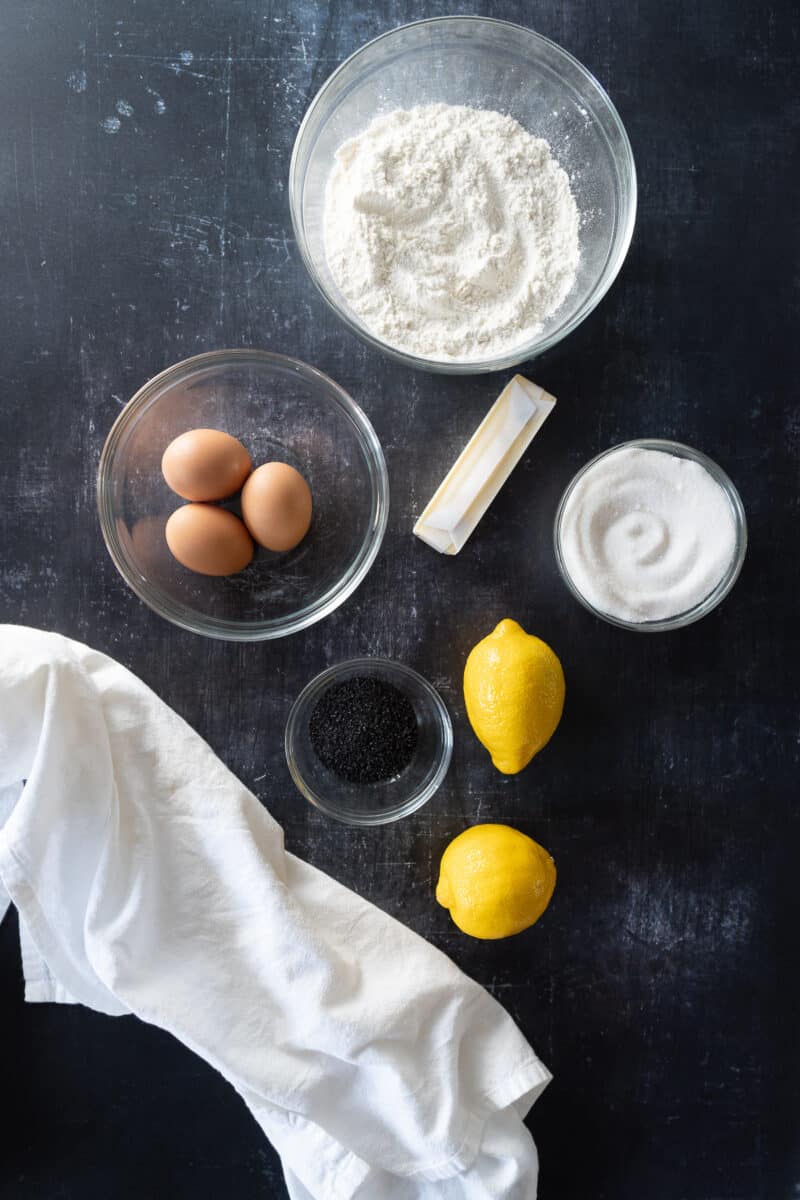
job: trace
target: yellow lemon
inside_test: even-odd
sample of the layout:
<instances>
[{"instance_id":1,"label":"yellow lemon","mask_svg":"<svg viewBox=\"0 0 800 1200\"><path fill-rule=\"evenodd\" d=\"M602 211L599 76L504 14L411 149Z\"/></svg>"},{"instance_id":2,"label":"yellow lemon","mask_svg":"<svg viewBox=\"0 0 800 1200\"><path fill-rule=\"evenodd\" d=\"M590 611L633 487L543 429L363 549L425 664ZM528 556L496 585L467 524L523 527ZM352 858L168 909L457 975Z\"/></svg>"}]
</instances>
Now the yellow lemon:
<instances>
[{"instance_id":1,"label":"yellow lemon","mask_svg":"<svg viewBox=\"0 0 800 1200\"><path fill-rule=\"evenodd\" d=\"M565 694L565 681L560 661L548 645L540 639L526 633L515 620L505 619L470 651L465 667L464 692L468 718L477 737L489 752L497 769L505 774L514 774L522 770L550 739L561 719Z\"/></svg>"},{"instance_id":2,"label":"yellow lemon","mask_svg":"<svg viewBox=\"0 0 800 1200\"><path fill-rule=\"evenodd\" d=\"M518 933L536 922L549 904L556 883L556 868L552 858L545 849L529 837L509 826L498 824L480 824L467 829L450 842L442 857L435 899L448 910L455 924L465 933L478 939L499 939Z\"/></svg>"}]
</instances>

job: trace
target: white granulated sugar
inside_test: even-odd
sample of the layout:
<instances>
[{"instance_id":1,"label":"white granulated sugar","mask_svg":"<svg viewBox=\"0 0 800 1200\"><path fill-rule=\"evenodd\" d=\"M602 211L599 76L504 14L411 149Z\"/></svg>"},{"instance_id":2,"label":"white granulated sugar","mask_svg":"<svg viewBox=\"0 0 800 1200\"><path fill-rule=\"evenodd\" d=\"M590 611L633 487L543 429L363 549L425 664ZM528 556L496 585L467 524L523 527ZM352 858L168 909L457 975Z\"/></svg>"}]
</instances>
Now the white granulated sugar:
<instances>
[{"instance_id":1,"label":"white granulated sugar","mask_svg":"<svg viewBox=\"0 0 800 1200\"><path fill-rule=\"evenodd\" d=\"M566 172L558 165L547 142L530 134L515 119L497 112L440 104L390 112L373 120L364 132L339 146L326 190L324 228L326 253L332 276L351 308L373 334L407 352L436 359L486 357L508 350L534 336L562 303L574 282L579 258L579 215Z\"/></svg>"},{"instance_id":2,"label":"white granulated sugar","mask_svg":"<svg viewBox=\"0 0 800 1200\"><path fill-rule=\"evenodd\" d=\"M563 563L574 586L595 609L624 621L637 623L668 619L694 609L713 592L727 574L736 553L737 531L733 508L722 486L702 464L663 451L624 445L612 450L588 467L573 486L562 513L559 535Z\"/></svg>"}]
</instances>

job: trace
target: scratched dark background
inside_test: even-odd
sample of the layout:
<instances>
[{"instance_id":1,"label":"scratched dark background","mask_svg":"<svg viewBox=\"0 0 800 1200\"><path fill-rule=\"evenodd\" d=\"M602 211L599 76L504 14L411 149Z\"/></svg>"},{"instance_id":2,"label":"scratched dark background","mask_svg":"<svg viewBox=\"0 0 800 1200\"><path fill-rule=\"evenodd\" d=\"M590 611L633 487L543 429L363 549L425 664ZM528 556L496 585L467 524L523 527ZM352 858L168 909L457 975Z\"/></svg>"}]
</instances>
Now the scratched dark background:
<instances>
[{"instance_id":1,"label":"scratched dark background","mask_svg":"<svg viewBox=\"0 0 800 1200\"><path fill-rule=\"evenodd\" d=\"M526 371L560 398L558 408L465 552L445 561L411 537L412 521L506 377L441 378L403 370L355 340L324 307L305 275L292 237L286 192L291 144L307 103L334 67L362 42L400 22L449 11L442 3L242 0L9 0L0 6L0 438L0 619L54 628L117 656L189 720L284 824L288 846L415 927L489 988L512 1012L556 1078L530 1117L542 1160L542 1200L785 1200L800 1195L797 1038L798 926L797 528L798 522L797 137L797 14L792 3L555 0L470 6L536 27L575 53L606 84L627 126L638 164L642 200L632 252L611 294L577 332ZM103 439L125 400L153 373L188 354L232 344L293 353L332 374L369 412L386 449L393 498L389 532L380 558L354 598L326 622L283 642L244 647L205 641L160 622L126 588L105 554L94 509L94 476ZM16 1199L283 1197L278 1161L234 1092L187 1050L139 1022L23 1003L14 919L0 930L0 1018L5 1115L0 1130L0 1195ZM711 453L738 483L748 514L752 545L736 591L709 619L682 632L645 638L600 624L575 604L558 580L549 541L556 499L576 468L602 447L642 434L678 437ZM398 826L358 832L325 821L294 793L282 754L282 729L293 696L324 665L364 652L397 656L438 684L455 720L456 754L445 788L425 810ZM565 719L550 747L519 778L500 778L467 727L458 680L468 648L508 614L555 646L569 681ZM504 820L532 834L554 854L560 874L554 901L538 927L503 944L464 939L432 900L438 856L449 838L476 820Z\"/></svg>"}]
</instances>

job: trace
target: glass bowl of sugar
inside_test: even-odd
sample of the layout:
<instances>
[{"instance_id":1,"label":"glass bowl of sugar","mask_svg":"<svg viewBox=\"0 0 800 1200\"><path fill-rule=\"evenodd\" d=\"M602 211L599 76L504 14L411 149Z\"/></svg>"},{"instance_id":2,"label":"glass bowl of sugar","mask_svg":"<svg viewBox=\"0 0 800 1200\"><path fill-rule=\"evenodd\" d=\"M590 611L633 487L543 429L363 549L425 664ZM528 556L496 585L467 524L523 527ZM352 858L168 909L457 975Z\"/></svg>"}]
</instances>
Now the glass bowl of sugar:
<instances>
[{"instance_id":1,"label":"glass bowl of sugar","mask_svg":"<svg viewBox=\"0 0 800 1200\"><path fill-rule=\"evenodd\" d=\"M599 303L618 274L627 253L635 223L637 188L633 154L620 117L601 85L571 54L532 30L483 17L441 17L402 26L365 45L339 67L315 96L297 133L290 170L290 208L299 249L313 282L342 322L365 341L406 365L432 371L467 374L505 369L545 351L573 331Z\"/></svg>"},{"instance_id":2,"label":"glass bowl of sugar","mask_svg":"<svg viewBox=\"0 0 800 1200\"><path fill-rule=\"evenodd\" d=\"M741 570L747 550L747 526L743 503L731 479L713 460L692 447L668 439L637 439L609 448L585 464L570 481L561 498L554 522L554 552L563 581L576 599L594 615L616 626L638 632L660 632L678 629L698 621L717 607L733 588Z\"/></svg>"}]
</instances>

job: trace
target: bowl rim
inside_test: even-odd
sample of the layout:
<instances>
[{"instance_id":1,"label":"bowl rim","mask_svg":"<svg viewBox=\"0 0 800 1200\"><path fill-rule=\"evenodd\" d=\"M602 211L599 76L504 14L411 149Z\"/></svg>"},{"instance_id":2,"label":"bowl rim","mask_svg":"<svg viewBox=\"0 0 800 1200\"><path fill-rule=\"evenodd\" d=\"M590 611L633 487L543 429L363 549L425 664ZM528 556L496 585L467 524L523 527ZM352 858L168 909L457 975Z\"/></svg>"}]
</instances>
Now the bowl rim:
<instances>
[{"instance_id":1,"label":"bowl rim","mask_svg":"<svg viewBox=\"0 0 800 1200\"><path fill-rule=\"evenodd\" d=\"M293 357L253 348L237 348L207 351L182 360L163 369L140 386L115 419L103 445L97 471L97 506L102 535L112 561L127 585L156 614L185 630L223 641L248 642L271 640L300 631L327 617L355 591L370 569L381 547L388 523L389 499L388 474L381 444L369 419L360 407L342 387L322 371ZM188 616L183 605L171 600L160 588L153 588L132 568L120 542L112 503L110 482L116 454L124 436L133 425L156 393L166 383L173 384L197 370L220 364L233 365L237 363L251 363L281 367L324 389L339 407L355 431L363 452L371 481L372 509L368 528L357 557L344 576L316 601L287 618L244 624L225 618Z\"/></svg>"},{"instance_id":2,"label":"bowl rim","mask_svg":"<svg viewBox=\"0 0 800 1200\"><path fill-rule=\"evenodd\" d=\"M370 827L390 824L418 810L439 790L451 763L454 742L452 722L448 711L437 689L414 669L396 660L380 656L363 656L346 660L325 669L312 678L302 689L291 706L284 733L284 750L291 777L299 792L316 808L332 819L354 827ZM436 715L442 744L435 770L429 781L396 807L376 813L361 814L339 808L329 802L310 786L300 770L295 755L295 745L300 734L301 722L310 705L332 684L344 675L356 671L370 671L396 681L410 680L420 687Z\"/></svg>"},{"instance_id":3,"label":"bowl rim","mask_svg":"<svg viewBox=\"0 0 800 1200\"><path fill-rule=\"evenodd\" d=\"M289 171L289 206L294 235L306 271L327 305L355 335L392 359L412 368L445 374L479 374L508 369L544 353L572 333L598 306L617 278L627 256L634 232L638 205L638 182L632 147L625 127L613 101L594 75L573 55L553 40L528 27L506 20L472 14L450 14L409 22L386 31L362 45L341 62L322 84L308 106L295 136ZM413 28L453 23L471 22L478 26L500 26L505 27L545 45L570 62L600 98L618 135L622 149L619 161L624 163L628 173L629 195L625 222L616 241L616 251L594 289L570 319L546 337L536 337L501 355L476 359L431 359L398 349L371 333L342 309L321 278L307 247L302 218L302 190L298 183L300 149L310 121L322 103L332 84L362 56L381 43Z\"/></svg>"},{"instance_id":4,"label":"bowl rim","mask_svg":"<svg viewBox=\"0 0 800 1200\"><path fill-rule=\"evenodd\" d=\"M605 622L620 628L640 633L657 633L683 628L701 619L716 608L730 592L739 577L746 555L748 543L748 531L745 511L739 492L726 472L712 459L702 451L676 440L661 438L637 438L613 445L594 456L575 473L564 490L558 504L553 525L553 542L556 561L560 576L570 592L586 610ZM736 546L728 568L714 588L694 606L670 617L640 622L629 621L605 612L591 604L573 582L563 558L561 547L561 526L567 503L576 485L596 463L614 453L627 448L651 449L693 461L704 467L724 491L733 511L736 528Z\"/></svg>"}]
</instances>

